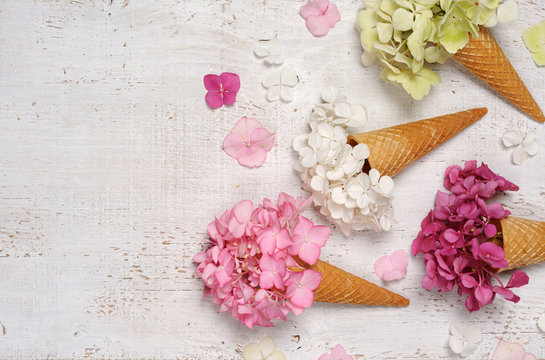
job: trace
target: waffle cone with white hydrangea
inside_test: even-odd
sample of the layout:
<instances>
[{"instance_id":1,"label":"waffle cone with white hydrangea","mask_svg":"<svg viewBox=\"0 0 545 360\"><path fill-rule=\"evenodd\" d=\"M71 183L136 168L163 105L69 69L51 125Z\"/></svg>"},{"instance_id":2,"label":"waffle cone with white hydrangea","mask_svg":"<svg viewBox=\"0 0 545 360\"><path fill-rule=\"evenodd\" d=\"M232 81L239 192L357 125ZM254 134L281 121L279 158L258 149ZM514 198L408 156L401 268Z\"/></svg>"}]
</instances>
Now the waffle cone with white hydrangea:
<instances>
[{"instance_id":1,"label":"waffle cone with white hydrangea","mask_svg":"<svg viewBox=\"0 0 545 360\"><path fill-rule=\"evenodd\" d=\"M445 115L359 134L348 136L348 142L352 145L365 144L369 147L370 151L367 161L371 167L377 169L382 175L394 176L410 164L420 158L483 117L487 112L487 108L476 108L469 110Z\"/></svg>"},{"instance_id":2,"label":"waffle cone with white hydrangea","mask_svg":"<svg viewBox=\"0 0 545 360\"><path fill-rule=\"evenodd\" d=\"M313 194L314 204L320 208L320 212L335 223L347 237L355 230L372 229L378 232L389 230L395 221L391 201L391 196L394 186L393 176L412 162L419 158L485 115L487 110L483 108L456 113L356 135L347 134L362 127L367 118L365 108L361 105L350 105L337 87L327 87L322 94L323 103L316 105L309 121L310 133L302 134L294 139L294 148L299 154L300 159L299 168L303 182L302 188Z\"/></svg>"},{"instance_id":3,"label":"waffle cone with white hydrangea","mask_svg":"<svg viewBox=\"0 0 545 360\"><path fill-rule=\"evenodd\" d=\"M440 76L427 65L434 63L443 64L451 57L531 117L540 122L545 121L543 113L488 29L498 22L507 22L516 18L516 3L512 1L487 0L364 0L365 8L359 12L357 23L363 50L362 61L366 66L378 61L381 67L380 77L385 81L394 83L400 86L416 100L420 100L429 94L432 85L438 84L441 80Z\"/></svg>"}]
</instances>

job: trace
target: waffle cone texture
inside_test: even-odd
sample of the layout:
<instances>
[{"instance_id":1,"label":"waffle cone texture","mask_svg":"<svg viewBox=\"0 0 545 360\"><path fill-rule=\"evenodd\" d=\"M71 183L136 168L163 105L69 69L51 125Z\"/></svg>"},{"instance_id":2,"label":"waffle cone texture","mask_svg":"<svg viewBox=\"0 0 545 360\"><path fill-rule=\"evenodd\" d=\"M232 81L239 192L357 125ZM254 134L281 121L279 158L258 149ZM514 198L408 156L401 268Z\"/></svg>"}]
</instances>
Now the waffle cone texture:
<instances>
[{"instance_id":1,"label":"waffle cone texture","mask_svg":"<svg viewBox=\"0 0 545 360\"><path fill-rule=\"evenodd\" d=\"M453 56L453 59L483 81L526 114L539 122L545 122L545 116L525 85L520 78L491 33L486 27L481 27L477 38L471 37L467 45Z\"/></svg>"},{"instance_id":2,"label":"waffle cone texture","mask_svg":"<svg viewBox=\"0 0 545 360\"><path fill-rule=\"evenodd\" d=\"M382 306L397 307L408 306L411 301L401 296L345 271L328 263L318 260L315 265L305 265L305 268L319 271L322 275L322 280L319 287L314 292L314 301L317 302L347 304L354 304L374 306Z\"/></svg>"},{"instance_id":3,"label":"waffle cone texture","mask_svg":"<svg viewBox=\"0 0 545 360\"><path fill-rule=\"evenodd\" d=\"M360 143L368 144L370 151L368 161L371 168L375 168L383 175L393 176L415 161L434 149L438 146L463 130L467 127L483 117L487 112L487 108L478 108L395 126L383 129L348 136L348 143L354 146Z\"/></svg>"},{"instance_id":4,"label":"waffle cone texture","mask_svg":"<svg viewBox=\"0 0 545 360\"><path fill-rule=\"evenodd\" d=\"M545 222L544 222L509 216L500 220L501 230L503 238L503 249L505 253L505 258L509 264L507 268L500 271L524 267L545 262Z\"/></svg>"}]
</instances>

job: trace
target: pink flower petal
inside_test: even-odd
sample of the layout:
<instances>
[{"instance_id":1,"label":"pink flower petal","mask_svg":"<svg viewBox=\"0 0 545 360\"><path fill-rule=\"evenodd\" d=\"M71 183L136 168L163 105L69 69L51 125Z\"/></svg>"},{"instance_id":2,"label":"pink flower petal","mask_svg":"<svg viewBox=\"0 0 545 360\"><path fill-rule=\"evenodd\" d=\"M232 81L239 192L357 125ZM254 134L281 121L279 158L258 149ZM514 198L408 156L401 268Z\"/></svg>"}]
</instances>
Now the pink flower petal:
<instances>
[{"instance_id":1,"label":"pink flower petal","mask_svg":"<svg viewBox=\"0 0 545 360\"><path fill-rule=\"evenodd\" d=\"M301 284L305 287L307 287L311 289L312 290L316 290L319 286L321 282L322 278L322 274L315 270L307 269L303 271L303 275L301 280Z\"/></svg>"},{"instance_id":2,"label":"pink flower petal","mask_svg":"<svg viewBox=\"0 0 545 360\"><path fill-rule=\"evenodd\" d=\"M221 88L221 84L222 80L221 80L220 76L212 74L207 74L209 75L205 75L203 80L205 88L210 91L212 90L219 91Z\"/></svg>"},{"instance_id":3,"label":"pink flower petal","mask_svg":"<svg viewBox=\"0 0 545 360\"><path fill-rule=\"evenodd\" d=\"M524 360L527 354L524 348L521 344L504 341L505 340L501 339L500 340L496 348L492 357L492 360Z\"/></svg>"},{"instance_id":4,"label":"pink flower petal","mask_svg":"<svg viewBox=\"0 0 545 360\"><path fill-rule=\"evenodd\" d=\"M241 137L237 134L231 133L224 139L223 145L223 149L226 154L235 159L237 159L240 153L246 148L246 144Z\"/></svg>"},{"instance_id":5,"label":"pink flower petal","mask_svg":"<svg viewBox=\"0 0 545 360\"><path fill-rule=\"evenodd\" d=\"M237 158L238 162L242 165L250 168L259 167L266 161L267 151L261 148L255 147L248 147L240 152Z\"/></svg>"},{"instance_id":6,"label":"pink flower petal","mask_svg":"<svg viewBox=\"0 0 545 360\"><path fill-rule=\"evenodd\" d=\"M388 255L384 255L377 260L374 265L374 271L377 276L381 279L383 279L383 276L385 272L390 270L392 269L392 265L390 261L390 256Z\"/></svg>"},{"instance_id":7,"label":"pink flower petal","mask_svg":"<svg viewBox=\"0 0 545 360\"><path fill-rule=\"evenodd\" d=\"M394 266L400 269L406 269L408 265L408 257L407 253L403 250L398 250L391 254L391 261Z\"/></svg>"},{"instance_id":8,"label":"pink flower petal","mask_svg":"<svg viewBox=\"0 0 545 360\"><path fill-rule=\"evenodd\" d=\"M390 281L402 279L406 276L406 270L408 263L408 257L405 251L401 250L397 250L391 255L386 255L380 258L375 262L374 266L375 274L380 278L385 281ZM432 279L428 278L428 283Z\"/></svg>"},{"instance_id":9,"label":"pink flower petal","mask_svg":"<svg viewBox=\"0 0 545 360\"><path fill-rule=\"evenodd\" d=\"M254 119L246 117L243 117L237 121L230 133L239 135L243 140L248 141L250 140L253 131L258 128L262 128L260 122Z\"/></svg>"},{"instance_id":10,"label":"pink flower petal","mask_svg":"<svg viewBox=\"0 0 545 360\"><path fill-rule=\"evenodd\" d=\"M270 132L263 128L258 128L253 130L250 137L250 141L252 142L252 145L260 147L268 151L272 149L273 143L274 145L275 134Z\"/></svg>"},{"instance_id":11,"label":"pink flower petal","mask_svg":"<svg viewBox=\"0 0 545 360\"><path fill-rule=\"evenodd\" d=\"M529 282L529 278L527 274L519 270L515 270L515 271L512 275L506 287L509 288L517 288L528 284Z\"/></svg>"},{"instance_id":12,"label":"pink flower petal","mask_svg":"<svg viewBox=\"0 0 545 360\"><path fill-rule=\"evenodd\" d=\"M234 93L235 97L238 90L239 92L240 86L240 79L238 75L233 73L225 72L221 74L220 75L221 81L223 89L231 93Z\"/></svg>"},{"instance_id":13,"label":"pink flower petal","mask_svg":"<svg viewBox=\"0 0 545 360\"><path fill-rule=\"evenodd\" d=\"M317 16L316 15L312 15L307 18L306 23L307 28L313 36L318 37L323 36L327 34L330 28L329 21L325 16L321 15Z\"/></svg>"},{"instance_id":14,"label":"pink flower petal","mask_svg":"<svg viewBox=\"0 0 545 360\"><path fill-rule=\"evenodd\" d=\"M313 292L309 289L305 287L301 287L293 291L292 295L291 293L290 301L297 306L305 308L307 308L311 306L314 298Z\"/></svg>"},{"instance_id":15,"label":"pink flower petal","mask_svg":"<svg viewBox=\"0 0 545 360\"><path fill-rule=\"evenodd\" d=\"M320 7L320 3L317 1L312 1L300 7L300 15L306 20L309 16L314 15L322 15L322 10Z\"/></svg>"},{"instance_id":16,"label":"pink flower petal","mask_svg":"<svg viewBox=\"0 0 545 360\"><path fill-rule=\"evenodd\" d=\"M253 210L253 204L251 200L244 200L239 202L234 206L232 210L235 217L240 223L246 223L250 218L252 214Z\"/></svg>"},{"instance_id":17,"label":"pink flower petal","mask_svg":"<svg viewBox=\"0 0 545 360\"><path fill-rule=\"evenodd\" d=\"M340 14L336 5L334 4L330 4L326 11L324 15L327 20L329 24L330 28L333 28L337 22L341 20Z\"/></svg>"},{"instance_id":18,"label":"pink flower petal","mask_svg":"<svg viewBox=\"0 0 545 360\"><path fill-rule=\"evenodd\" d=\"M303 243L299 250L299 254L298 255L301 260L310 265L314 265L320 257L321 249L320 247L312 243L304 242L306 243Z\"/></svg>"},{"instance_id":19,"label":"pink flower petal","mask_svg":"<svg viewBox=\"0 0 545 360\"><path fill-rule=\"evenodd\" d=\"M217 109L223 105L223 99L219 91L211 90L205 96L205 100L208 106L213 109Z\"/></svg>"}]
</instances>

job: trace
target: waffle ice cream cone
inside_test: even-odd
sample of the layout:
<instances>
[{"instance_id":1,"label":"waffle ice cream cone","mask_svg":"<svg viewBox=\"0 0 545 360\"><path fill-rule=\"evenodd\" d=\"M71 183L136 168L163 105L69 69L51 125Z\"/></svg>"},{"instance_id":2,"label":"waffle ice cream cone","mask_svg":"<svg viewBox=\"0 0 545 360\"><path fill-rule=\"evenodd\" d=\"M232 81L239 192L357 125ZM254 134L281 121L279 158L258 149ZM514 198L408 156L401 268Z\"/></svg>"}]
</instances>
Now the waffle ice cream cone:
<instances>
[{"instance_id":1,"label":"waffle ice cream cone","mask_svg":"<svg viewBox=\"0 0 545 360\"><path fill-rule=\"evenodd\" d=\"M545 122L545 116L536 102L501 49L493 36L486 27L481 27L478 38L471 38L467 45L453 56L453 59L479 78L517 107L522 111L539 122Z\"/></svg>"},{"instance_id":2,"label":"waffle ice cream cone","mask_svg":"<svg viewBox=\"0 0 545 360\"><path fill-rule=\"evenodd\" d=\"M328 263L318 260L315 265L305 265L306 268L315 270L322 273L322 280L320 286L314 292L314 301L319 302L331 303L354 304L376 306L388 306L395 307L408 306L410 302L409 300L384 288L376 285L343 270Z\"/></svg>"},{"instance_id":3,"label":"waffle ice cream cone","mask_svg":"<svg viewBox=\"0 0 545 360\"><path fill-rule=\"evenodd\" d=\"M545 262L545 222L544 222L509 216L500 220L503 242L503 249L505 253L505 258L510 266L500 271L518 268Z\"/></svg>"},{"instance_id":4,"label":"waffle ice cream cone","mask_svg":"<svg viewBox=\"0 0 545 360\"><path fill-rule=\"evenodd\" d=\"M370 154L368 161L371 168L376 168L383 175L393 176L409 165L484 116L487 112L487 108L478 108L418 121L355 135L348 136L348 143L354 146L362 142L369 146Z\"/></svg>"}]
</instances>

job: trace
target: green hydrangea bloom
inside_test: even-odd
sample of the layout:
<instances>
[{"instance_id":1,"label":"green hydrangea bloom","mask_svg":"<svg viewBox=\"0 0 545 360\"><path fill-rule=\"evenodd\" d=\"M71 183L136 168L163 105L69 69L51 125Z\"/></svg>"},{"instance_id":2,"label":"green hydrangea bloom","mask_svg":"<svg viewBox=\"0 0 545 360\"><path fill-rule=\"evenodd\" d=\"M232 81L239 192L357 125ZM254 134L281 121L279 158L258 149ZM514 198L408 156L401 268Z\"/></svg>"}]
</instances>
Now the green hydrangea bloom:
<instances>
[{"instance_id":1,"label":"green hydrangea bloom","mask_svg":"<svg viewBox=\"0 0 545 360\"><path fill-rule=\"evenodd\" d=\"M440 75L426 67L426 63L443 63L455 53L466 45L469 40L469 35L478 36L479 26L487 23L494 15L500 0L363 0L365 8L358 13L358 27L361 32L361 41L364 52L362 60L367 66L378 59L381 67L380 77L385 81L395 83L401 86L416 100L420 100L430 92L431 86L440 83Z\"/></svg>"}]
</instances>

